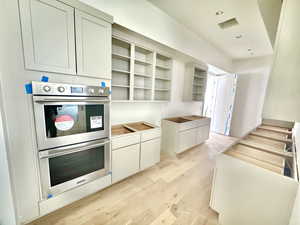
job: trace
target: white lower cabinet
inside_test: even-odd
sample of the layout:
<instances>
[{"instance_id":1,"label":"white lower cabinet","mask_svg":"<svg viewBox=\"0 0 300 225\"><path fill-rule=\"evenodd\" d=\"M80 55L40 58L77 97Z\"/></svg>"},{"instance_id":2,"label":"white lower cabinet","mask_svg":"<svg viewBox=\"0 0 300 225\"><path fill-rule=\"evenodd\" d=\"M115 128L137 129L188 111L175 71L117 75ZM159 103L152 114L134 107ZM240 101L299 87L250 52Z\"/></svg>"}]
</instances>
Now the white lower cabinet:
<instances>
[{"instance_id":1,"label":"white lower cabinet","mask_svg":"<svg viewBox=\"0 0 300 225\"><path fill-rule=\"evenodd\" d=\"M112 182L114 183L134 174L139 171L140 165L140 144L135 144L137 145L133 145L126 147L122 148L112 151Z\"/></svg>"},{"instance_id":2,"label":"white lower cabinet","mask_svg":"<svg viewBox=\"0 0 300 225\"><path fill-rule=\"evenodd\" d=\"M140 169L143 170L150 167L154 165L160 161L160 147L161 139L159 138L157 139L155 139L147 141L141 144L141 150L140 165Z\"/></svg>"},{"instance_id":3,"label":"white lower cabinet","mask_svg":"<svg viewBox=\"0 0 300 225\"><path fill-rule=\"evenodd\" d=\"M197 128L196 144L200 144L204 142L204 141L209 139L210 126L205 126Z\"/></svg>"},{"instance_id":4,"label":"white lower cabinet","mask_svg":"<svg viewBox=\"0 0 300 225\"><path fill-rule=\"evenodd\" d=\"M187 149L188 149L196 145L197 129L197 128L195 129L191 129L184 131L179 132L179 147L177 153L180 153Z\"/></svg>"},{"instance_id":5,"label":"white lower cabinet","mask_svg":"<svg viewBox=\"0 0 300 225\"><path fill-rule=\"evenodd\" d=\"M210 127L210 123L211 119L207 117L198 116L192 115L193 116L188 116L167 118L162 120L162 151L167 154L173 156L179 153L181 153L195 146L203 143L209 139Z\"/></svg>"}]
</instances>

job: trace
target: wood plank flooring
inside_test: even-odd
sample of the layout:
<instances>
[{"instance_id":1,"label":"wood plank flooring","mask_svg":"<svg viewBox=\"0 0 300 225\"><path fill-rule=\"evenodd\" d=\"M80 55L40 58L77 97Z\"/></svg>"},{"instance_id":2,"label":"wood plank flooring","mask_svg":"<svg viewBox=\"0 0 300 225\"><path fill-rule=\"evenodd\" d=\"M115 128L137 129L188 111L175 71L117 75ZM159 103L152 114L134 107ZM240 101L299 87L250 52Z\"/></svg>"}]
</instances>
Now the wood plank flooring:
<instances>
[{"instance_id":1,"label":"wood plank flooring","mask_svg":"<svg viewBox=\"0 0 300 225\"><path fill-rule=\"evenodd\" d=\"M213 174L213 170L215 163L215 156L226 149L238 139L211 133L210 139L203 144L192 149L173 158L162 156L161 162L155 166L122 181L94 194L56 211L33 222L29 225L163 225L217 225L218 214L209 208L210 193Z\"/></svg>"}]
</instances>

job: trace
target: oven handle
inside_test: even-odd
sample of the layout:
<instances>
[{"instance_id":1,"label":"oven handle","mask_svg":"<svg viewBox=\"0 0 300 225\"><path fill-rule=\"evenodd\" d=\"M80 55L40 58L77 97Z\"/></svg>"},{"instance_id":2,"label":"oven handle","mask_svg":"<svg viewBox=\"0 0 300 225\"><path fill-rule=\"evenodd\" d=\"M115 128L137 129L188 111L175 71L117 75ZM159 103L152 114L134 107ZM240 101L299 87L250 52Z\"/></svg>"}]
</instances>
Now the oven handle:
<instances>
[{"instance_id":1,"label":"oven handle","mask_svg":"<svg viewBox=\"0 0 300 225\"><path fill-rule=\"evenodd\" d=\"M68 147L64 147L53 150L49 150L43 151L39 153L39 158L41 159L45 159L52 158L69 154L79 152L84 151L89 149L98 147L103 146L109 143L110 142L109 139L104 140L106 141L101 141L101 143L93 144L81 147L75 148L77 147L72 148Z\"/></svg>"},{"instance_id":2,"label":"oven handle","mask_svg":"<svg viewBox=\"0 0 300 225\"><path fill-rule=\"evenodd\" d=\"M109 103L109 99L105 97L106 98L96 97L58 97L46 96L48 97L40 96L33 96L34 102L40 103L51 102L94 102L92 103L99 102L100 103L104 102Z\"/></svg>"}]
</instances>

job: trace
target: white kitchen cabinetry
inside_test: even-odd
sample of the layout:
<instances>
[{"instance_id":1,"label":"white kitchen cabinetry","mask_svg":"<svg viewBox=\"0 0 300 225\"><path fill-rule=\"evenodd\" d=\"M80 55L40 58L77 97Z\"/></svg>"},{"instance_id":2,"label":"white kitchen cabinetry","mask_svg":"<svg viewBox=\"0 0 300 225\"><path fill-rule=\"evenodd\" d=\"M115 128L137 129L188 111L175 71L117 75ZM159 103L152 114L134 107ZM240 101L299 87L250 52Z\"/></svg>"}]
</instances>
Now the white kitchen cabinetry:
<instances>
[{"instance_id":1,"label":"white kitchen cabinetry","mask_svg":"<svg viewBox=\"0 0 300 225\"><path fill-rule=\"evenodd\" d=\"M141 152L140 165L140 169L143 170L150 167L154 165L160 161L160 146L161 142L160 137L158 138L141 143Z\"/></svg>"},{"instance_id":2,"label":"white kitchen cabinetry","mask_svg":"<svg viewBox=\"0 0 300 225\"><path fill-rule=\"evenodd\" d=\"M197 64L193 63L190 63L186 65L185 70L185 78L184 85L183 100L186 101L204 101L207 79L207 71L208 69L206 65Z\"/></svg>"},{"instance_id":3,"label":"white kitchen cabinetry","mask_svg":"<svg viewBox=\"0 0 300 225\"><path fill-rule=\"evenodd\" d=\"M20 0L20 13L25 65L25 69L59 73L87 76L106 79L111 79L111 29L112 17L106 14L77 1L65 1L45 0Z\"/></svg>"},{"instance_id":4,"label":"white kitchen cabinetry","mask_svg":"<svg viewBox=\"0 0 300 225\"><path fill-rule=\"evenodd\" d=\"M154 165L160 161L160 140L161 133L160 128L145 122L139 122L122 125L116 125L112 127L112 182L114 183L126 178L138 172L150 167Z\"/></svg>"},{"instance_id":5,"label":"white kitchen cabinetry","mask_svg":"<svg viewBox=\"0 0 300 225\"><path fill-rule=\"evenodd\" d=\"M112 182L114 183L132 175L139 171L140 165L140 161L139 163L140 157L140 144L137 144L125 147L115 150L112 151Z\"/></svg>"},{"instance_id":6,"label":"white kitchen cabinetry","mask_svg":"<svg viewBox=\"0 0 300 225\"><path fill-rule=\"evenodd\" d=\"M175 155L202 143L209 138L210 127L210 123L211 119L206 117L196 116L185 116L179 117L169 118L162 120L162 151L170 155Z\"/></svg>"},{"instance_id":7,"label":"white kitchen cabinetry","mask_svg":"<svg viewBox=\"0 0 300 225\"><path fill-rule=\"evenodd\" d=\"M25 66L28 69L71 74L76 74L75 49L74 17L74 8L60 2L52 0L21 0L20 3L20 8L22 31L23 44L24 48Z\"/></svg>"},{"instance_id":8,"label":"white kitchen cabinetry","mask_svg":"<svg viewBox=\"0 0 300 225\"><path fill-rule=\"evenodd\" d=\"M153 50L117 36L113 36L112 41L112 100L124 102L125 101L137 102L142 101L170 101L171 95L172 67L173 63L172 58L166 54L159 53Z\"/></svg>"},{"instance_id":9,"label":"white kitchen cabinetry","mask_svg":"<svg viewBox=\"0 0 300 225\"><path fill-rule=\"evenodd\" d=\"M293 131L293 144L289 136L284 133L278 132L278 136L272 131L258 132L258 130L263 130L267 126L262 126L258 129L247 136L221 154L217 155L213 180L210 203L210 207L219 214L219 224L226 225L238 224L249 225L262 225L269 224L276 225L289 224L290 219L299 186L299 158L297 153L300 127L297 123ZM283 128L277 128L282 130Z\"/></svg>"},{"instance_id":10,"label":"white kitchen cabinetry","mask_svg":"<svg viewBox=\"0 0 300 225\"><path fill-rule=\"evenodd\" d=\"M75 10L76 37L77 67L77 74L81 75L90 76L98 78L111 79L111 24L107 22L78 10Z\"/></svg>"},{"instance_id":11,"label":"white kitchen cabinetry","mask_svg":"<svg viewBox=\"0 0 300 225\"><path fill-rule=\"evenodd\" d=\"M196 141L197 135L198 133L196 129L192 129L188 130L179 132L179 146L177 151L176 152L176 153L180 153L196 145Z\"/></svg>"}]
</instances>

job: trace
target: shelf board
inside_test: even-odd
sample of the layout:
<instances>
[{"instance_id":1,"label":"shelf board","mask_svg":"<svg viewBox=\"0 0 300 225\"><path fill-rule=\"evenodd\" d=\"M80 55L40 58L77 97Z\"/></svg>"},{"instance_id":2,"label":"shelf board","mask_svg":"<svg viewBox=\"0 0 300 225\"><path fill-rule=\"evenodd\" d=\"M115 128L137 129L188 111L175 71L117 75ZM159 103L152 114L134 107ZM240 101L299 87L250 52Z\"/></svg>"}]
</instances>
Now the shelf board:
<instances>
[{"instance_id":1,"label":"shelf board","mask_svg":"<svg viewBox=\"0 0 300 225\"><path fill-rule=\"evenodd\" d=\"M116 69L112 69L112 72L117 72L126 74L130 74L130 71L122 70Z\"/></svg>"},{"instance_id":2,"label":"shelf board","mask_svg":"<svg viewBox=\"0 0 300 225\"><path fill-rule=\"evenodd\" d=\"M203 79L205 79L205 77L197 75L194 75L194 78Z\"/></svg>"},{"instance_id":3,"label":"shelf board","mask_svg":"<svg viewBox=\"0 0 300 225\"><path fill-rule=\"evenodd\" d=\"M166 70L170 70L172 68L162 65L156 65L156 67L162 69Z\"/></svg>"},{"instance_id":4,"label":"shelf board","mask_svg":"<svg viewBox=\"0 0 300 225\"><path fill-rule=\"evenodd\" d=\"M116 58L128 60L130 60L130 56L123 55L115 53L112 53L112 56Z\"/></svg>"},{"instance_id":5,"label":"shelf board","mask_svg":"<svg viewBox=\"0 0 300 225\"><path fill-rule=\"evenodd\" d=\"M137 73L133 73L137 76L139 76L148 78L152 78L153 77L146 74Z\"/></svg>"},{"instance_id":6,"label":"shelf board","mask_svg":"<svg viewBox=\"0 0 300 225\"><path fill-rule=\"evenodd\" d=\"M163 80L167 81L171 81L169 80L171 79L167 78L156 76L155 79Z\"/></svg>"},{"instance_id":7,"label":"shelf board","mask_svg":"<svg viewBox=\"0 0 300 225\"><path fill-rule=\"evenodd\" d=\"M203 87L205 85L202 84L198 84L194 83L193 86Z\"/></svg>"},{"instance_id":8,"label":"shelf board","mask_svg":"<svg viewBox=\"0 0 300 225\"><path fill-rule=\"evenodd\" d=\"M136 86L133 88L138 89L151 90L151 88L147 87L140 87Z\"/></svg>"},{"instance_id":9,"label":"shelf board","mask_svg":"<svg viewBox=\"0 0 300 225\"><path fill-rule=\"evenodd\" d=\"M193 95L201 95L202 97L203 93L199 92L193 92Z\"/></svg>"},{"instance_id":10,"label":"shelf board","mask_svg":"<svg viewBox=\"0 0 300 225\"><path fill-rule=\"evenodd\" d=\"M135 59L135 62L139 64L148 65L152 65L152 63L150 62L144 61L139 59Z\"/></svg>"},{"instance_id":11,"label":"shelf board","mask_svg":"<svg viewBox=\"0 0 300 225\"><path fill-rule=\"evenodd\" d=\"M112 84L112 87L127 88L129 88L129 85L122 85Z\"/></svg>"},{"instance_id":12,"label":"shelf board","mask_svg":"<svg viewBox=\"0 0 300 225\"><path fill-rule=\"evenodd\" d=\"M155 91L164 91L169 92L171 90L169 89L157 89L159 88L155 89Z\"/></svg>"}]
</instances>

